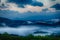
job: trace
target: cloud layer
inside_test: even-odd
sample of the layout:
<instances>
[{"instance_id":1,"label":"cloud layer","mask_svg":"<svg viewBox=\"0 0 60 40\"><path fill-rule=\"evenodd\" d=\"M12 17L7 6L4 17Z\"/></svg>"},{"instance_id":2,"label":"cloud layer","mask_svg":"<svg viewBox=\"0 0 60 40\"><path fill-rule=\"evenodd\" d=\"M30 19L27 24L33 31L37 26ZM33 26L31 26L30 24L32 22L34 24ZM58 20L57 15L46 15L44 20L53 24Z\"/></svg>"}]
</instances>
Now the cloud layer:
<instances>
[{"instance_id":1,"label":"cloud layer","mask_svg":"<svg viewBox=\"0 0 60 40\"><path fill-rule=\"evenodd\" d=\"M60 4L56 4L54 5L50 8L55 8L56 10L60 10Z\"/></svg>"},{"instance_id":2,"label":"cloud layer","mask_svg":"<svg viewBox=\"0 0 60 40\"><path fill-rule=\"evenodd\" d=\"M24 8L24 5L28 5L37 6L43 6L43 3L31 0L9 0L9 2L15 3L19 5L21 8L23 6Z\"/></svg>"},{"instance_id":3,"label":"cloud layer","mask_svg":"<svg viewBox=\"0 0 60 40\"><path fill-rule=\"evenodd\" d=\"M46 0L48 1L44 0L40 1L41 0L3 0L5 1L1 0L0 5L0 10L9 10L16 11L20 13L31 12L40 12L44 10L44 9L48 9L45 11L49 10L47 11L55 12L57 9L60 10L60 7L59 9L60 5L60 4L56 5L57 4L59 0L50 0L52 1Z\"/></svg>"}]
</instances>

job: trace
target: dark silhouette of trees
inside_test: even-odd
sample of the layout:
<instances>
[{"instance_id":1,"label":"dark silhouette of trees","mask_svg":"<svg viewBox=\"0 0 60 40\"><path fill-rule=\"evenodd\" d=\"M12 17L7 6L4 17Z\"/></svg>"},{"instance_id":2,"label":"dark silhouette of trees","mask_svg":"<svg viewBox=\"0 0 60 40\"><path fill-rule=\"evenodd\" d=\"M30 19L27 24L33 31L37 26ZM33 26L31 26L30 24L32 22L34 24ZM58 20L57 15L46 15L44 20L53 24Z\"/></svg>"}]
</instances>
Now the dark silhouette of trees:
<instances>
[{"instance_id":1,"label":"dark silhouette of trees","mask_svg":"<svg viewBox=\"0 0 60 40\"><path fill-rule=\"evenodd\" d=\"M48 36L34 36L31 34L27 36L21 36L9 34L6 32L2 34L0 34L0 40L60 40L60 36L52 36L54 35Z\"/></svg>"}]
</instances>

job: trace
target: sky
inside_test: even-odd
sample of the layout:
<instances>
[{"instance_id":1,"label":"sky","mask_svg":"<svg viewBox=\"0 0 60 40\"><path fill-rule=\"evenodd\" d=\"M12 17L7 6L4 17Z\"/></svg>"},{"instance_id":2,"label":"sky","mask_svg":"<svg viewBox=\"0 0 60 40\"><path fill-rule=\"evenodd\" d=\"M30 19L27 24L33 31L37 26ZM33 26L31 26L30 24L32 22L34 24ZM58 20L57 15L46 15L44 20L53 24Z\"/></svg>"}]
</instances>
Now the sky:
<instances>
[{"instance_id":1,"label":"sky","mask_svg":"<svg viewBox=\"0 0 60 40\"><path fill-rule=\"evenodd\" d=\"M3 17L16 20L42 20L47 19L45 20L50 19L60 19L60 15L59 17L60 13L60 0L0 0L0 17Z\"/></svg>"}]
</instances>

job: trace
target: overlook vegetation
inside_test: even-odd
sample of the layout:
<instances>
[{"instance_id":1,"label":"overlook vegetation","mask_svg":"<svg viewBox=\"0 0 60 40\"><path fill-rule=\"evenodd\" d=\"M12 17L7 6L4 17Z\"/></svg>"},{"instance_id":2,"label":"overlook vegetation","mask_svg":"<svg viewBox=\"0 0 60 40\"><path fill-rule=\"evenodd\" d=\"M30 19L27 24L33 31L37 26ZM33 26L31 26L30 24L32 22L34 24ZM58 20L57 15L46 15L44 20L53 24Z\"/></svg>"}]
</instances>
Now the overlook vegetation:
<instances>
[{"instance_id":1,"label":"overlook vegetation","mask_svg":"<svg viewBox=\"0 0 60 40\"><path fill-rule=\"evenodd\" d=\"M5 32L6 33L0 34L0 40L60 40L60 36L53 36L55 35L47 36L34 36L30 34L31 35L25 36L21 36L9 34Z\"/></svg>"}]
</instances>

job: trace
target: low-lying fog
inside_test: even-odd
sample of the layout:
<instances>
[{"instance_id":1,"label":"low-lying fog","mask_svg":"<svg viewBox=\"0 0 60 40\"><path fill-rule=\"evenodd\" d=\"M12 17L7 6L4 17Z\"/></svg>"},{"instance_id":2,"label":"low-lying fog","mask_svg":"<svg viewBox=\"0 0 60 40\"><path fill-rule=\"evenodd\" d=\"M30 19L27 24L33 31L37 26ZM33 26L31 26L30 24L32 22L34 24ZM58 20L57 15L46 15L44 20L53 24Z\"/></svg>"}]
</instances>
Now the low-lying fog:
<instances>
[{"instance_id":1,"label":"low-lying fog","mask_svg":"<svg viewBox=\"0 0 60 40\"><path fill-rule=\"evenodd\" d=\"M22 35L21 36L29 35L29 34L33 34L33 35L42 35L43 37L44 35L49 35L53 33L59 33L60 32L60 27L59 26L58 27L50 27L50 26L34 26L34 25L33 26L32 25L26 26L25 24L24 26L20 26L16 28L8 27L6 26L6 27L0 27L0 33L3 33L6 32L10 34ZM41 32L38 32L38 33L34 33L34 32L41 31ZM43 33L46 32L46 33ZM41 32L42 32L42 33Z\"/></svg>"}]
</instances>

